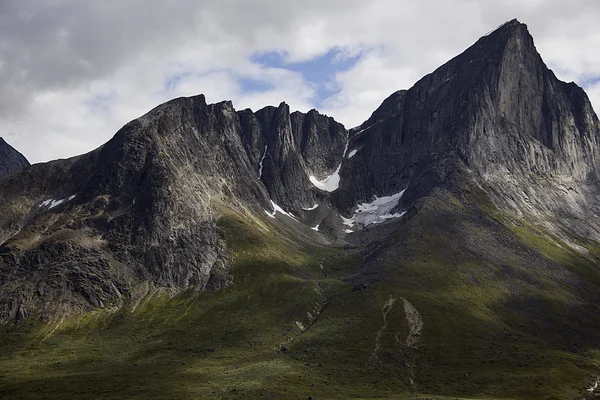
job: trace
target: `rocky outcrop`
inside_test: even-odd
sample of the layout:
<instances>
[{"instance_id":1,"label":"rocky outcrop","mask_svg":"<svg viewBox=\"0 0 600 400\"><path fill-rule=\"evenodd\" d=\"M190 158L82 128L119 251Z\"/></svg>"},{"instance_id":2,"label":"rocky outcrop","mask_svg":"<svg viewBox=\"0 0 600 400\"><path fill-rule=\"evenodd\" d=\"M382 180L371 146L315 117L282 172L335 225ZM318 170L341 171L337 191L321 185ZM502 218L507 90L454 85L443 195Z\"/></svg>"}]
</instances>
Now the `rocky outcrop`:
<instances>
[{"instance_id":1,"label":"rocky outcrop","mask_svg":"<svg viewBox=\"0 0 600 400\"><path fill-rule=\"evenodd\" d=\"M6 175L9 175L29 166L30 165L26 158L20 153L7 143L0 136L0 178Z\"/></svg>"},{"instance_id":2,"label":"rocky outcrop","mask_svg":"<svg viewBox=\"0 0 600 400\"><path fill-rule=\"evenodd\" d=\"M249 124L255 132L249 136L260 139L250 140L262 152L254 150L255 154L262 154L258 173L273 200L287 210L300 214L303 208L309 207L325 198L326 192L316 189L309 179L312 175L323 178L334 172L342 159L348 137L346 129L332 118L320 114L314 109L306 114L295 112L291 114L287 104L283 103L278 107L267 107L257 111L254 117L256 121Z\"/></svg>"}]
</instances>

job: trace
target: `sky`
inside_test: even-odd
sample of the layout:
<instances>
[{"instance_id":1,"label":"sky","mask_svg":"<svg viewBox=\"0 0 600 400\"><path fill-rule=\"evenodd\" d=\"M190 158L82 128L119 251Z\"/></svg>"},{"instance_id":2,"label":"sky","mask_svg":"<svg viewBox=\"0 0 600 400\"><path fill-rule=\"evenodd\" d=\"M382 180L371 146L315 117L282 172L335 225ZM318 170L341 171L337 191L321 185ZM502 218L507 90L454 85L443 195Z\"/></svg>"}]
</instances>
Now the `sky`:
<instances>
[{"instance_id":1,"label":"sky","mask_svg":"<svg viewBox=\"0 0 600 400\"><path fill-rule=\"evenodd\" d=\"M307 111L314 107L351 128L365 121L385 97L398 90L410 88L416 81L468 47L480 37L514 17L526 23L545 62L561 80L574 81L585 88L596 110L600 109L600 1L596 0L362 0L104 0L100 1L58 0L0 0L0 136L24 154L32 163L65 158L90 151L110 139L121 126L169 99L203 93L209 103L232 99L235 109L256 109L286 101L292 110Z\"/></svg>"}]
</instances>

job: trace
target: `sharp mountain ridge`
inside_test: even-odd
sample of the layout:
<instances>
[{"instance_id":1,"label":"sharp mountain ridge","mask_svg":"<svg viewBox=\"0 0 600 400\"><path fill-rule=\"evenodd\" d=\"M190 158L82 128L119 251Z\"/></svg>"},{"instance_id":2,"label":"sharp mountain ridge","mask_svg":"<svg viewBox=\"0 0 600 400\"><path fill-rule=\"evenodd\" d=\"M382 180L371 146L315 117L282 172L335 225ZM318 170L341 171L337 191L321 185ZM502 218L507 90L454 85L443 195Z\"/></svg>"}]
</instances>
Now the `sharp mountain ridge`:
<instances>
[{"instance_id":1,"label":"sharp mountain ridge","mask_svg":"<svg viewBox=\"0 0 600 400\"><path fill-rule=\"evenodd\" d=\"M469 171L499 207L537 221L568 218L567 226L555 226L551 229L558 234L565 228L582 236L591 236L598 239L598 226L596 222L598 192L600 123L585 92L574 83L561 82L546 66L537 51L526 26L513 19L481 39L464 52L417 82L411 89L398 91L385 100L367 121L350 133L350 149L361 149L341 170L342 184L336 200L341 207L350 208L358 201L401 187L409 187L403 199L406 206L441 184L447 186L457 168Z\"/></svg>"},{"instance_id":2,"label":"sharp mountain ridge","mask_svg":"<svg viewBox=\"0 0 600 400\"><path fill-rule=\"evenodd\" d=\"M224 209L232 209L252 220L276 217L307 240L322 244L345 243L350 233L377 222L394 220L438 188L461 191L465 181L484 191L498 208L531 221L545 224L552 233L576 245L573 237L598 238L597 209L600 124L584 91L573 83L560 82L541 60L525 24L511 20L409 88L391 94L363 125L349 131L332 118L314 111L291 113L287 104L237 112L229 101L208 105L202 95L171 100L121 128L109 142L88 154L33 166L0 179L0 269L0 321L21 320L30 315L55 317L66 310L77 312L140 299L153 288L164 287L175 293L189 287L201 290L227 286L230 282L227 271L232 256L216 222ZM386 212L370 219L363 216L377 208Z\"/></svg>"},{"instance_id":3,"label":"sharp mountain ridge","mask_svg":"<svg viewBox=\"0 0 600 400\"><path fill-rule=\"evenodd\" d=\"M0 398L123 398L377 398L568 399L596 398L600 373L600 248L599 203L600 123L584 91L574 83L560 82L542 60L525 25L512 19L407 89L393 92L360 127L349 129L319 111L291 112L286 103L257 110L235 110L230 101L207 105L204 95L170 100L125 125L105 145L84 155L32 166L0 140L0 145L0 201Z\"/></svg>"}]
</instances>

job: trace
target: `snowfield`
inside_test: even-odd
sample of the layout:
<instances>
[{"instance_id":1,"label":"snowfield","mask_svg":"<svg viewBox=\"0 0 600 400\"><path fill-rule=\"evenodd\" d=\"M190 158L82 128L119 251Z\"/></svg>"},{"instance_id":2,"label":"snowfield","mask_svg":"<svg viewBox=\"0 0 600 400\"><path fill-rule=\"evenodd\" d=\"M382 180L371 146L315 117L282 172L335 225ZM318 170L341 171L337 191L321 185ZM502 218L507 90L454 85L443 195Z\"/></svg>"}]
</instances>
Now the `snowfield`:
<instances>
[{"instance_id":1,"label":"snowfield","mask_svg":"<svg viewBox=\"0 0 600 400\"><path fill-rule=\"evenodd\" d=\"M313 185L321 190L329 192L335 191L339 187L340 177L339 172L342 164L340 164L333 174L330 175L324 179L320 181L313 176L309 176L309 180Z\"/></svg>"},{"instance_id":2,"label":"snowfield","mask_svg":"<svg viewBox=\"0 0 600 400\"><path fill-rule=\"evenodd\" d=\"M274 210L272 213L269 212L265 210L265 213L271 218L275 218L277 212L279 212L284 215L289 217L297 221L297 218L292 214L287 212L271 200L271 204Z\"/></svg>"},{"instance_id":3,"label":"snowfield","mask_svg":"<svg viewBox=\"0 0 600 400\"><path fill-rule=\"evenodd\" d=\"M340 181L340 177L339 172L341 168L348 149L349 142L347 141L342 157L342 160L335 171L333 173L322 180L318 180L313 176L309 176L310 182L316 187L323 191L332 192L338 189Z\"/></svg>"},{"instance_id":4,"label":"snowfield","mask_svg":"<svg viewBox=\"0 0 600 400\"><path fill-rule=\"evenodd\" d=\"M375 200L369 203L363 203L358 205L354 215L350 218L341 217L344 225L353 228L358 225L365 227L370 225L384 222L390 219L402 217L406 212L396 213L392 213L392 211L398 204L405 190L389 196L380 197L376 197ZM350 229L346 229L345 232L349 234Z\"/></svg>"}]
</instances>

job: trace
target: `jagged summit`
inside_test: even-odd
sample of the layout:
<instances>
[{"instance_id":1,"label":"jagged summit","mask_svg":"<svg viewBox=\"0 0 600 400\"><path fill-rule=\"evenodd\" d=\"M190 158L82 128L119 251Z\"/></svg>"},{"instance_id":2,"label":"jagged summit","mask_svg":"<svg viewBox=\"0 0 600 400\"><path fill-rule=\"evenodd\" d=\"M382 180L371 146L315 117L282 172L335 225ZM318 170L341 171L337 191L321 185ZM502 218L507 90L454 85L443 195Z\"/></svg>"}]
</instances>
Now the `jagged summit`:
<instances>
[{"instance_id":1,"label":"jagged summit","mask_svg":"<svg viewBox=\"0 0 600 400\"><path fill-rule=\"evenodd\" d=\"M430 91L424 94L428 97L436 90L442 87L455 87L452 89L464 92L476 84L497 82L499 78L490 75L499 75L504 62L516 61L515 57L524 57L524 53L529 53L528 57L529 61L538 62L545 66L534 45L533 40L525 24L514 19L501 25L495 30L480 38L477 42L436 70L416 82L413 88L428 87ZM406 90L398 90L392 94L376 109L368 120L354 129L353 133L358 132L375 123L400 112L399 105L403 101Z\"/></svg>"},{"instance_id":2,"label":"jagged summit","mask_svg":"<svg viewBox=\"0 0 600 400\"><path fill-rule=\"evenodd\" d=\"M81 310L111 302L142 284L179 290L190 286L200 289L222 287L228 283L225 271L230 257L215 225L224 207L247 216L276 217L279 209L297 233L320 243L344 243L347 234L368 225L365 221L392 221L437 189L463 191L465 175L475 185L486 191L499 208L533 219L546 220L557 215L567 216L552 226L556 234L568 231L598 236L594 217L600 192L598 183L600 126L585 93L575 85L560 82L544 64L525 25L514 19L503 25L409 88L392 93L366 122L350 132L332 118L311 109L308 113L292 112L286 103L257 110L235 110L230 100L208 105L203 95L171 100L124 126L107 144L89 154L34 167L0 180L0 252L10 255L10 262L2 264L4 284L19 278L25 283L17 293L0 292L0 317L9 320L28 314L40 301L51 307L53 295ZM32 297L28 294L37 291L43 270L54 289ZM58 272L66 265L77 266L78 287L71 287L71 277ZM41 251L52 256L46 260L36 256Z\"/></svg>"},{"instance_id":3,"label":"jagged summit","mask_svg":"<svg viewBox=\"0 0 600 400\"><path fill-rule=\"evenodd\" d=\"M14 173L30 165L26 158L20 153L6 142L1 136L0 139L0 178L6 175Z\"/></svg>"},{"instance_id":4,"label":"jagged summit","mask_svg":"<svg viewBox=\"0 0 600 400\"><path fill-rule=\"evenodd\" d=\"M0 269L0 320L23 319L35 310L40 315L55 315L60 309L74 312L121 301L122 296L139 296L138 287L166 287L175 292L191 287L201 290L226 286L229 282L226 271L230 255L216 225L220 211L227 207L245 215L259 215L263 218L279 206L298 215L306 208L323 201L325 195L310 183L309 176L335 169L345 148L347 133L341 124L316 112L291 114L287 104L265 108L254 113L249 110L236 111L230 101L207 105L204 95L171 100L124 126L105 145L85 155L34 166L24 173L16 173L0 181L0 254L4 254ZM14 281L24 279L27 283L15 292L8 289Z\"/></svg>"},{"instance_id":5,"label":"jagged summit","mask_svg":"<svg viewBox=\"0 0 600 400\"><path fill-rule=\"evenodd\" d=\"M407 89L393 92L361 126L350 130L319 111L291 112L288 104L236 111L230 100L208 105L203 95L172 100L123 126L107 144L85 155L29 167L0 178L0 354L0 378L15 378L0 387L0 397L39 398L40 393L57 398L106 397L300 398L417 397L525 399L592 398L597 393L600 337L600 217L600 123L581 87L559 81L544 64L524 23L509 21Z\"/></svg>"},{"instance_id":6,"label":"jagged summit","mask_svg":"<svg viewBox=\"0 0 600 400\"><path fill-rule=\"evenodd\" d=\"M498 204L511 207L515 212L533 214L555 212L576 216L591 215L589 209L598 207L589 203L598 189L600 125L585 92L576 85L559 81L543 62L525 25L514 19L481 39L462 53L420 80L409 90L396 92L383 102L368 120L354 131L348 148L358 152L341 170L342 184L336 200L341 207L350 207L374 194L385 195L408 186L404 201L409 203L441 184L449 184L448 179L457 168L466 168L491 186ZM576 184L583 186L579 193L564 194L564 189ZM589 231L581 226L581 233Z\"/></svg>"},{"instance_id":7,"label":"jagged summit","mask_svg":"<svg viewBox=\"0 0 600 400\"><path fill-rule=\"evenodd\" d=\"M526 31L531 36L528 31L527 24L520 22L517 18L513 18L513 19L505 22L501 24L495 29L487 33L484 37L487 37L501 33L508 34L508 35L513 34L517 31Z\"/></svg>"}]
</instances>

